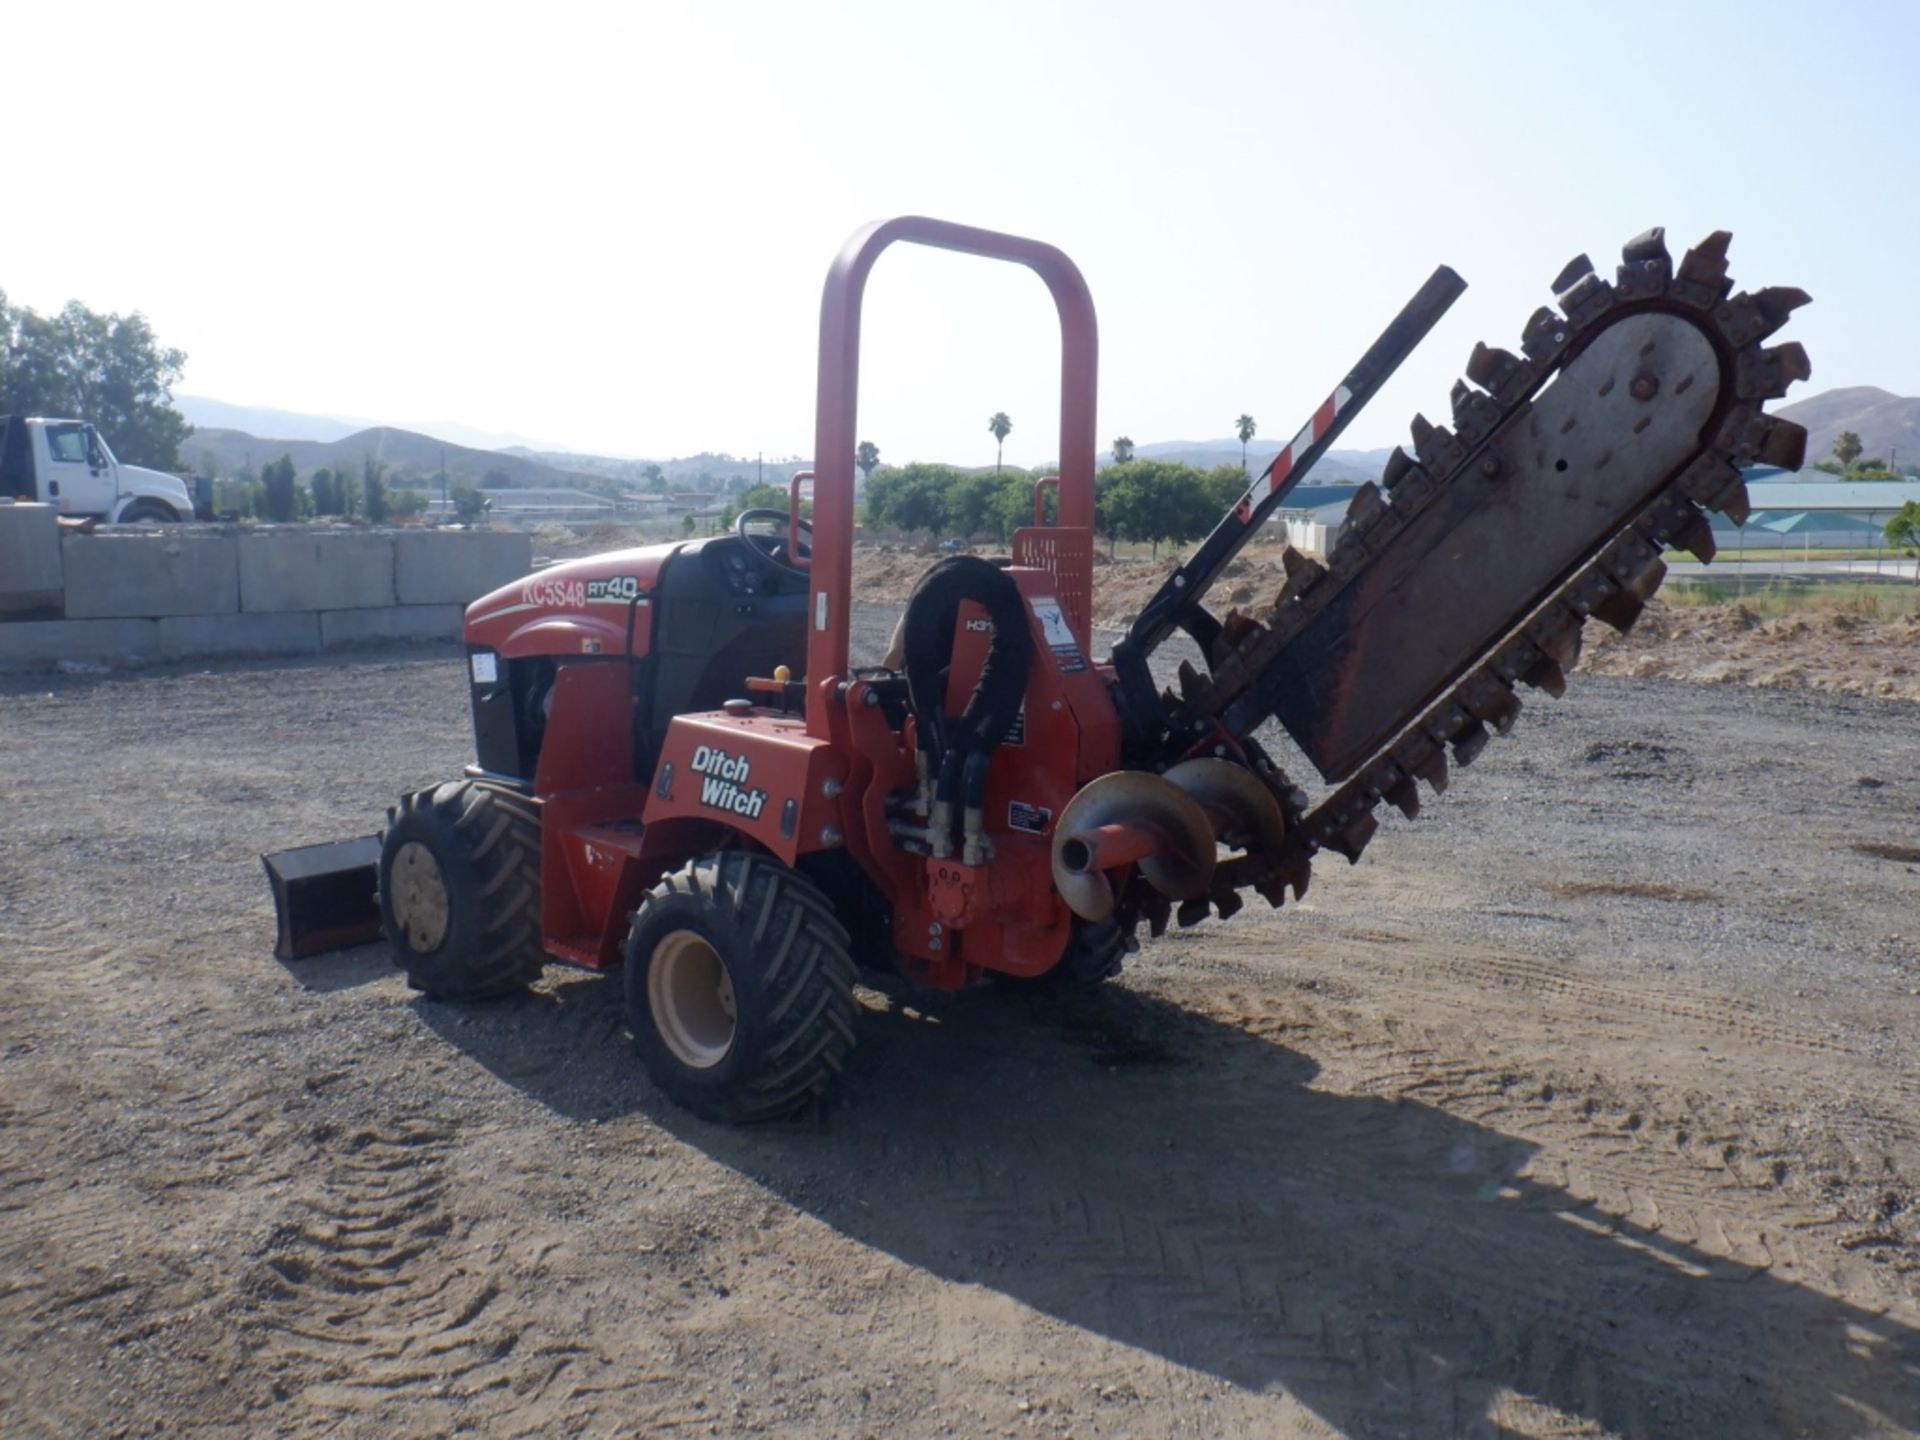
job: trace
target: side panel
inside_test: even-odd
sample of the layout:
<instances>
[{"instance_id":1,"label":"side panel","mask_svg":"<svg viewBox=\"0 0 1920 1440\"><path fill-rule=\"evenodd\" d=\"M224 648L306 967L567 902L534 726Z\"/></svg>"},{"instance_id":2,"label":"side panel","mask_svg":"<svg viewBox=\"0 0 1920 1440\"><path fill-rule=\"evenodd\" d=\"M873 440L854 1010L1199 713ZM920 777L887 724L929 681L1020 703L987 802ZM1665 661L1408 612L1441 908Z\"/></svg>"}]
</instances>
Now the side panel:
<instances>
[{"instance_id":1,"label":"side panel","mask_svg":"<svg viewBox=\"0 0 1920 1440\"><path fill-rule=\"evenodd\" d=\"M544 796L633 783L631 663L618 659L601 662L578 661L560 667L555 677L547 729L534 782L535 793Z\"/></svg>"},{"instance_id":2,"label":"side panel","mask_svg":"<svg viewBox=\"0 0 1920 1440\"><path fill-rule=\"evenodd\" d=\"M644 817L649 827L661 821L680 819L716 822L749 839L789 864L808 851L837 848L844 842L840 797L847 777L846 759L826 740L810 738L800 717L753 711L740 716L708 712L676 717L667 729Z\"/></svg>"}]
</instances>

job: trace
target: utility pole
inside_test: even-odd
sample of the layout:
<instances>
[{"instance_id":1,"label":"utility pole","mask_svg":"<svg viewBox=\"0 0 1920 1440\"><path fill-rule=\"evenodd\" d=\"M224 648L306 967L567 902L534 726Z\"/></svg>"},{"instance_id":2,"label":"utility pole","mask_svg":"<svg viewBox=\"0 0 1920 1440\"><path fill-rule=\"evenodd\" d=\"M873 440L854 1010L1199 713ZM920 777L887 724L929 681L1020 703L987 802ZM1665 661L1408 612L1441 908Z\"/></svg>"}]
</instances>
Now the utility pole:
<instances>
[{"instance_id":1,"label":"utility pole","mask_svg":"<svg viewBox=\"0 0 1920 1440\"><path fill-rule=\"evenodd\" d=\"M439 459L441 500L444 511L448 503L448 487L444 451L444 446L439 449Z\"/></svg>"}]
</instances>

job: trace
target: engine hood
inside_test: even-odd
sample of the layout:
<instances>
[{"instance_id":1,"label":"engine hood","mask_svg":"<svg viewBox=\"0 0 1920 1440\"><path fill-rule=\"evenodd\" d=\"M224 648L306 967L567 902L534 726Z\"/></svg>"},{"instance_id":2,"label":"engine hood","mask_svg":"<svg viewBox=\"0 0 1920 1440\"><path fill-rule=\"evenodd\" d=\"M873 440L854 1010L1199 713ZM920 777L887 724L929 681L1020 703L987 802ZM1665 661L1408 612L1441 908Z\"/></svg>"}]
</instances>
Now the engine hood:
<instances>
[{"instance_id":1,"label":"engine hood","mask_svg":"<svg viewBox=\"0 0 1920 1440\"><path fill-rule=\"evenodd\" d=\"M192 505L186 485L178 477L143 467L122 464L119 468L120 489L123 494L148 496L168 500L185 513L191 515Z\"/></svg>"}]
</instances>

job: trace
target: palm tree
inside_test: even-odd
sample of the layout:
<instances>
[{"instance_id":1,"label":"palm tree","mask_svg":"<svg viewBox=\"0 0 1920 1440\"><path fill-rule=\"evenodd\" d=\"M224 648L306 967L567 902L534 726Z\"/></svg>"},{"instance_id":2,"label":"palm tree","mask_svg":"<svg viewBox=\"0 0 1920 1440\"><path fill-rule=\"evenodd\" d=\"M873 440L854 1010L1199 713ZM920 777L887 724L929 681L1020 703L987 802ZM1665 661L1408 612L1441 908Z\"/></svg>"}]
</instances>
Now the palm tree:
<instances>
[{"instance_id":1,"label":"palm tree","mask_svg":"<svg viewBox=\"0 0 1920 1440\"><path fill-rule=\"evenodd\" d=\"M1134 443L1130 437L1122 436L1114 440L1112 446L1113 461L1117 464L1127 464L1134 458Z\"/></svg>"},{"instance_id":2,"label":"palm tree","mask_svg":"<svg viewBox=\"0 0 1920 1440\"><path fill-rule=\"evenodd\" d=\"M1005 439L1012 429L1012 424L1006 412L995 412L989 419L989 429L995 438L997 446L996 455L996 474L1000 473L1002 466L1002 457Z\"/></svg>"},{"instance_id":3,"label":"palm tree","mask_svg":"<svg viewBox=\"0 0 1920 1440\"><path fill-rule=\"evenodd\" d=\"M1243 475L1248 472L1247 457L1247 445L1256 433L1256 423L1251 415L1243 414L1236 419L1236 432L1242 445L1243 455Z\"/></svg>"},{"instance_id":4,"label":"palm tree","mask_svg":"<svg viewBox=\"0 0 1920 1440\"><path fill-rule=\"evenodd\" d=\"M856 453L856 463L864 478L869 478L873 469L877 467L880 459L880 450L870 441L863 440L859 442Z\"/></svg>"}]
</instances>

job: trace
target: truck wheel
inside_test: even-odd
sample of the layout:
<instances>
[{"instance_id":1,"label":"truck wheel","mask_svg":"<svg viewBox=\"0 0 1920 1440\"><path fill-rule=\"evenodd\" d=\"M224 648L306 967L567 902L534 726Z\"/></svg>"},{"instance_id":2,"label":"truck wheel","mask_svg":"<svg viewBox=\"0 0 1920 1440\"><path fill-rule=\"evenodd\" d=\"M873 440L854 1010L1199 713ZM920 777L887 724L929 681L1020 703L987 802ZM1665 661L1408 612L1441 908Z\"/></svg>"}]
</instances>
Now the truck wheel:
<instances>
[{"instance_id":1,"label":"truck wheel","mask_svg":"<svg viewBox=\"0 0 1920 1440\"><path fill-rule=\"evenodd\" d=\"M1124 958L1134 947L1132 926L1111 918L1094 924L1075 919L1067 948L1053 968L1036 976L1020 977L990 971L990 977L997 986L1011 993L1061 999L1086 994L1121 973Z\"/></svg>"},{"instance_id":2,"label":"truck wheel","mask_svg":"<svg viewBox=\"0 0 1920 1440\"><path fill-rule=\"evenodd\" d=\"M130 504L117 523L132 524L150 521L165 523L177 523L180 518L172 508L161 502L142 499Z\"/></svg>"},{"instance_id":3,"label":"truck wheel","mask_svg":"<svg viewBox=\"0 0 1920 1440\"><path fill-rule=\"evenodd\" d=\"M476 1000L516 993L540 975L544 960L540 929L540 837L538 812L527 797L480 782L462 780L406 796L392 813L383 841L378 880L381 918L398 966L405 971L410 985L435 1000Z\"/></svg>"},{"instance_id":4,"label":"truck wheel","mask_svg":"<svg viewBox=\"0 0 1920 1440\"><path fill-rule=\"evenodd\" d=\"M827 1094L846 1061L853 1042L855 966L848 949L848 936L823 892L799 874L769 857L732 850L695 859L657 884L636 913L625 947L626 1011L637 1051L654 1082L670 1099L705 1119L738 1123L786 1115Z\"/></svg>"}]
</instances>

